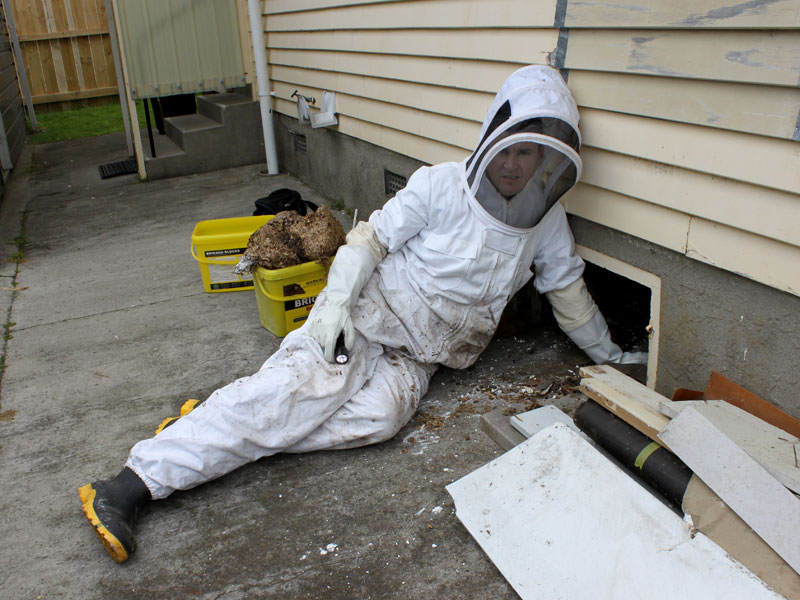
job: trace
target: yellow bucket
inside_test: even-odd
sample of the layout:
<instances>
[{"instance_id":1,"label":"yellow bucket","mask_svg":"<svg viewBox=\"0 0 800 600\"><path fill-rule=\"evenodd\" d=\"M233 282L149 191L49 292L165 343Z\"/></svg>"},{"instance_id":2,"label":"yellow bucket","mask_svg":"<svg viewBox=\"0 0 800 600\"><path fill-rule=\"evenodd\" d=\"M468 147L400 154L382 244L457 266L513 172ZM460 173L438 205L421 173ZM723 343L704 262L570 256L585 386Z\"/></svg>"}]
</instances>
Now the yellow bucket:
<instances>
[{"instance_id":1,"label":"yellow bucket","mask_svg":"<svg viewBox=\"0 0 800 600\"><path fill-rule=\"evenodd\" d=\"M253 289L253 278L251 274L238 275L233 272L234 267L241 259L251 235L258 229L271 219L274 215L231 218L201 221L197 223L192 235L191 253L199 263L205 292L218 292L239 291Z\"/></svg>"},{"instance_id":2,"label":"yellow bucket","mask_svg":"<svg viewBox=\"0 0 800 600\"><path fill-rule=\"evenodd\" d=\"M279 337L283 337L289 332L300 327L306 320L319 292L324 288L327 282L328 268L314 261L279 269L270 270L259 267L255 268L254 276L256 296L261 326Z\"/></svg>"}]
</instances>

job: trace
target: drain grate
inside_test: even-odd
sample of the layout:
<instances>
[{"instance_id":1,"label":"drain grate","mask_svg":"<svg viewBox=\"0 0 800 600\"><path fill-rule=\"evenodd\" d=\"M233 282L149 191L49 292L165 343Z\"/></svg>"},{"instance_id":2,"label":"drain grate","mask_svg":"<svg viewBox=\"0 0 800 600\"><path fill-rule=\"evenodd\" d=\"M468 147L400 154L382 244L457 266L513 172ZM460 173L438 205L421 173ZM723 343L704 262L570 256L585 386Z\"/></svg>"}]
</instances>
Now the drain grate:
<instances>
[{"instance_id":1,"label":"drain grate","mask_svg":"<svg viewBox=\"0 0 800 600\"><path fill-rule=\"evenodd\" d=\"M294 149L296 153L301 154L307 154L307 144L306 135L296 134L294 136Z\"/></svg>"},{"instance_id":2,"label":"drain grate","mask_svg":"<svg viewBox=\"0 0 800 600\"><path fill-rule=\"evenodd\" d=\"M405 187L407 182L407 178L403 176L384 169L385 194L389 197L393 196L399 191Z\"/></svg>"},{"instance_id":3,"label":"drain grate","mask_svg":"<svg viewBox=\"0 0 800 600\"><path fill-rule=\"evenodd\" d=\"M138 169L136 161L132 159L128 159L126 160L98 165L98 168L102 179L105 179L118 176L137 173Z\"/></svg>"}]
</instances>

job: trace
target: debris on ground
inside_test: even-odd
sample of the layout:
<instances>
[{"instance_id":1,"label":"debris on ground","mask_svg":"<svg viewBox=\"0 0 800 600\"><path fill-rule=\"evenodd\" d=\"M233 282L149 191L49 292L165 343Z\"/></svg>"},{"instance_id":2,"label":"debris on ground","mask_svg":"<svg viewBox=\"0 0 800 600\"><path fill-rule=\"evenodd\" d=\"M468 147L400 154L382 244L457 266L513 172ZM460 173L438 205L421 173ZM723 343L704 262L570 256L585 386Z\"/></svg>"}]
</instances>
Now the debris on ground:
<instances>
[{"instance_id":1,"label":"debris on ground","mask_svg":"<svg viewBox=\"0 0 800 600\"><path fill-rule=\"evenodd\" d=\"M251 235L242 259L236 269L236 273L250 273L256 266L268 269L279 269L312 261L327 265L339 246L345 243L345 234L342 226L326 206L320 206L316 211L303 216L293 211L283 211L278 213L269 221Z\"/></svg>"}]
</instances>

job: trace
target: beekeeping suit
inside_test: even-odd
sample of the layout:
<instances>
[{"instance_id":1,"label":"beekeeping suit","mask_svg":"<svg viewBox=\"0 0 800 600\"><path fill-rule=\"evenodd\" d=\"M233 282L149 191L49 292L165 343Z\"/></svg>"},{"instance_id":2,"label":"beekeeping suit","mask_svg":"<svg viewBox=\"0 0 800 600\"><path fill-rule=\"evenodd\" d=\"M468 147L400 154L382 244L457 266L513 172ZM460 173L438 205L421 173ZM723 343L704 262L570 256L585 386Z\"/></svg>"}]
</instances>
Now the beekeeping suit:
<instances>
[{"instance_id":1,"label":"beekeeping suit","mask_svg":"<svg viewBox=\"0 0 800 600\"><path fill-rule=\"evenodd\" d=\"M581 169L577 108L560 74L549 67L535 66L516 70L501 88L485 119L476 151L463 162L424 167L413 174L404 190L350 232L331 266L328 283L303 327L288 334L277 352L252 376L244 377L213 393L202 405L153 438L133 447L127 465L145 482L153 498L163 498L176 489L186 489L226 473L245 463L276 453L354 447L388 439L410 420L438 364L461 369L472 364L489 343L508 299L534 276L536 289L550 297L560 324L594 360L621 360L622 352L610 340L605 323L582 285L583 261L575 254L573 238L558 198L577 182ZM521 183L518 176L502 171L493 184L486 173L495 158L521 142L536 146L535 170L522 188L510 197L502 192L506 181ZM351 354L345 366L333 361L334 344L341 333Z\"/></svg>"}]
</instances>

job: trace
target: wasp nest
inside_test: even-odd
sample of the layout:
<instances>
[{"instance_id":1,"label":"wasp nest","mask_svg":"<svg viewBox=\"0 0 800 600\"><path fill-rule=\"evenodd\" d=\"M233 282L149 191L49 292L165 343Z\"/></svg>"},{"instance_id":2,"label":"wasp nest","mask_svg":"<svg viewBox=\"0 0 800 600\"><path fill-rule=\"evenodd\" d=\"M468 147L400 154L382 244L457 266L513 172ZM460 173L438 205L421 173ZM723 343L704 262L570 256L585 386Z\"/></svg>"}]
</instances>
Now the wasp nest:
<instances>
[{"instance_id":1,"label":"wasp nest","mask_svg":"<svg viewBox=\"0 0 800 600\"><path fill-rule=\"evenodd\" d=\"M345 234L342 226L326 206L322 206L302 217L293 211L284 211L277 214L267 223L251 235L242 262L250 262L248 271L258 266L268 269L279 269L312 261L328 265L338 247L345 243Z\"/></svg>"}]
</instances>

